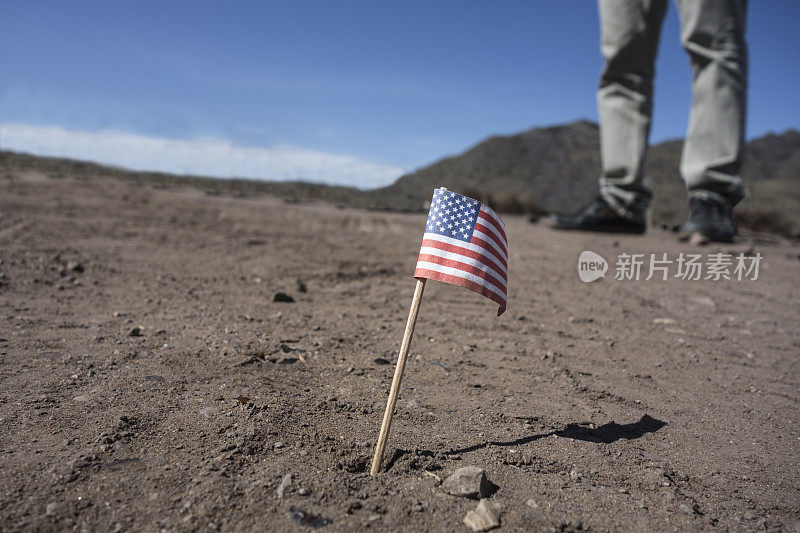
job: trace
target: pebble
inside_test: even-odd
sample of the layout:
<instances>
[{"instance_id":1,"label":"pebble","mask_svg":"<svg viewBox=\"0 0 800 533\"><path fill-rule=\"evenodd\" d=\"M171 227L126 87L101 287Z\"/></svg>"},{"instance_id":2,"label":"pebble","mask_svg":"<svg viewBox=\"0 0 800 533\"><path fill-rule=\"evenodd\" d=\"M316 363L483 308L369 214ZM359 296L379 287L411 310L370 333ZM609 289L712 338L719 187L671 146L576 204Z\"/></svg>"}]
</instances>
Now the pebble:
<instances>
[{"instance_id":1,"label":"pebble","mask_svg":"<svg viewBox=\"0 0 800 533\"><path fill-rule=\"evenodd\" d=\"M539 506L535 500L533 499L529 499L526 501L526 505L534 509L540 508L539 507Z\"/></svg>"},{"instance_id":2,"label":"pebble","mask_svg":"<svg viewBox=\"0 0 800 533\"><path fill-rule=\"evenodd\" d=\"M296 300L292 296L286 293L282 292L276 292L273 297L273 302L293 303Z\"/></svg>"},{"instance_id":3,"label":"pebble","mask_svg":"<svg viewBox=\"0 0 800 533\"><path fill-rule=\"evenodd\" d=\"M476 508L468 512L464 518L463 523L474 531L477 532L487 531L500 526L500 518L497 505L492 503L485 499L481 499Z\"/></svg>"},{"instance_id":4,"label":"pebble","mask_svg":"<svg viewBox=\"0 0 800 533\"><path fill-rule=\"evenodd\" d=\"M67 505L63 502L52 502L47 504L46 509L46 515L51 516L65 514L67 509Z\"/></svg>"},{"instance_id":5,"label":"pebble","mask_svg":"<svg viewBox=\"0 0 800 533\"><path fill-rule=\"evenodd\" d=\"M291 486L292 482L292 474L286 474L283 478L276 491L277 498L282 499L284 495L286 490Z\"/></svg>"},{"instance_id":6,"label":"pebble","mask_svg":"<svg viewBox=\"0 0 800 533\"><path fill-rule=\"evenodd\" d=\"M130 337L138 337L143 336L142 330L141 327L136 326L138 327L134 327L129 330L128 335Z\"/></svg>"},{"instance_id":7,"label":"pebble","mask_svg":"<svg viewBox=\"0 0 800 533\"><path fill-rule=\"evenodd\" d=\"M475 466L467 466L458 469L441 484L444 491L451 495L476 499L485 497L489 495L491 487L485 475L484 470Z\"/></svg>"},{"instance_id":8,"label":"pebble","mask_svg":"<svg viewBox=\"0 0 800 533\"><path fill-rule=\"evenodd\" d=\"M302 280L303 279L297 278L296 283L298 292L305 293L308 291L306 283Z\"/></svg>"},{"instance_id":9,"label":"pebble","mask_svg":"<svg viewBox=\"0 0 800 533\"><path fill-rule=\"evenodd\" d=\"M280 441L278 441L274 443L273 447L276 449L282 448L284 447L284 443Z\"/></svg>"}]
</instances>

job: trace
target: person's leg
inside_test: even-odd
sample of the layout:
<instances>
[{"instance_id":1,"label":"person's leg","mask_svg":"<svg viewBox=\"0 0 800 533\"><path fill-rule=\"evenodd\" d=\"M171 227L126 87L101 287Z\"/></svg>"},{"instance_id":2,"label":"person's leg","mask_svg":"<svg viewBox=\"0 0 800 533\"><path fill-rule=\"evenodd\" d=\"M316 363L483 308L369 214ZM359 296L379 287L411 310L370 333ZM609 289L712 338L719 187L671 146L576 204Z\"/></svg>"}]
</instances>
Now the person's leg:
<instances>
[{"instance_id":1,"label":"person's leg","mask_svg":"<svg viewBox=\"0 0 800 533\"><path fill-rule=\"evenodd\" d=\"M746 99L748 66L745 32L747 1L743 0L676 0L681 20L681 41L689 56L693 73L693 99L687 135L682 155L681 172L686 182L690 198L712 199L724 202L732 208L744 198L744 188L739 175L745 132Z\"/></svg>"},{"instance_id":2,"label":"person's leg","mask_svg":"<svg viewBox=\"0 0 800 533\"><path fill-rule=\"evenodd\" d=\"M615 211L626 218L642 220L652 194L643 186L643 172L651 121L653 84L660 31L666 10L666 0L599 0L601 28L601 48L604 61L597 98L600 121L600 139L602 167L600 181L600 193L603 200Z\"/></svg>"}]
</instances>

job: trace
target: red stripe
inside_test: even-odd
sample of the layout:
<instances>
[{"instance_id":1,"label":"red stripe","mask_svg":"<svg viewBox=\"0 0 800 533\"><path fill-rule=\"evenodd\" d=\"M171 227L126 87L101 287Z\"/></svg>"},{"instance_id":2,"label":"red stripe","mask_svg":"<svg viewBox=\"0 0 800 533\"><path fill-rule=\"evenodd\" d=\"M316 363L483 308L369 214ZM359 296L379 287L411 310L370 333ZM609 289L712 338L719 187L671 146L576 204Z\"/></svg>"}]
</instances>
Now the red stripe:
<instances>
[{"instance_id":1,"label":"red stripe","mask_svg":"<svg viewBox=\"0 0 800 533\"><path fill-rule=\"evenodd\" d=\"M419 278L433 279L439 281L463 287L486 297L493 301L499 305L497 316L500 316L506 309L506 300L485 287L466 279L451 275L426 269L419 268L415 270L414 277Z\"/></svg>"},{"instance_id":2,"label":"red stripe","mask_svg":"<svg viewBox=\"0 0 800 533\"><path fill-rule=\"evenodd\" d=\"M499 239L495 233L487 227L483 225L479 222L477 222L475 228L476 229L487 235L496 243L496 247L498 248L507 256L506 248L501 239Z\"/></svg>"},{"instance_id":3,"label":"red stripe","mask_svg":"<svg viewBox=\"0 0 800 533\"><path fill-rule=\"evenodd\" d=\"M485 249L496 252L496 248L485 241L474 235L473 235L470 242ZM507 270L507 262L501 255L496 253L498 259L501 263Z\"/></svg>"},{"instance_id":4,"label":"red stripe","mask_svg":"<svg viewBox=\"0 0 800 533\"><path fill-rule=\"evenodd\" d=\"M501 224L497 222L494 216L492 216L488 211L480 210L478 215L479 217L489 221L494 227L505 242L507 242L507 238L504 230Z\"/></svg>"},{"instance_id":5,"label":"red stripe","mask_svg":"<svg viewBox=\"0 0 800 533\"><path fill-rule=\"evenodd\" d=\"M493 259L485 255L466 248L453 245L430 239L423 239L421 247L426 247L424 246L435 248L465 256L485 264L487 265L500 275L507 282L507 276L503 269L496 264Z\"/></svg>"},{"instance_id":6,"label":"red stripe","mask_svg":"<svg viewBox=\"0 0 800 533\"><path fill-rule=\"evenodd\" d=\"M482 279L492 284L499 290L504 291L505 289L505 283L500 281L488 272L481 270L469 264L428 254L420 254L418 261L425 261L453 268L464 271Z\"/></svg>"}]
</instances>

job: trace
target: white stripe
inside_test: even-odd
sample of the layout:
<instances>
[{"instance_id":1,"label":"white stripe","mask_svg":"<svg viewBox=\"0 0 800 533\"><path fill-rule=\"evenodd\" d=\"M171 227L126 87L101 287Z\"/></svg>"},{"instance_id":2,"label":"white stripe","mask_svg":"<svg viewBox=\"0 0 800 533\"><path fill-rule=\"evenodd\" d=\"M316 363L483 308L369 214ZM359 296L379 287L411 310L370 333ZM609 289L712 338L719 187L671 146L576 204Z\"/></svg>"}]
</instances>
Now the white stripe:
<instances>
[{"instance_id":1,"label":"white stripe","mask_svg":"<svg viewBox=\"0 0 800 533\"><path fill-rule=\"evenodd\" d=\"M503 230L505 233L506 229L505 225L498 215L494 212L492 208L488 207L485 204L481 206L481 210L482 210L493 218Z\"/></svg>"},{"instance_id":2,"label":"white stripe","mask_svg":"<svg viewBox=\"0 0 800 533\"><path fill-rule=\"evenodd\" d=\"M490 229L493 233L497 235L498 241L504 243L507 249L507 241L499 231L495 227L490 221L483 219L478 218L479 221L483 220L481 224ZM505 226L496 214L488 208L482 210L485 214L489 216L491 220L495 221L499 227L503 229L503 233L505 233Z\"/></svg>"},{"instance_id":3,"label":"white stripe","mask_svg":"<svg viewBox=\"0 0 800 533\"><path fill-rule=\"evenodd\" d=\"M472 235L480 238L493 248L494 252L500 257L502 257L507 263L507 258L496 242L495 238L491 235L486 234L477 229L475 229Z\"/></svg>"},{"instance_id":4,"label":"white stripe","mask_svg":"<svg viewBox=\"0 0 800 533\"><path fill-rule=\"evenodd\" d=\"M422 240L428 239L437 241L455 246L459 246L487 256L491 259L507 274L507 269L503 264L503 263L493 251L472 243L444 236L439 234L425 232Z\"/></svg>"},{"instance_id":5,"label":"white stripe","mask_svg":"<svg viewBox=\"0 0 800 533\"><path fill-rule=\"evenodd\" d=\"M499 288L485 280L462 270L424 261L418 261L416 268L420 268L434 271L450 275L471 281L488 289L498 295L504 300L506 300L506 294L504 290Z\"/></svg>"},{"instance_id":6,"label":"white stripe","mask_svg":"<svg viewBox=\"0 0 800 533\"><path fill-rule=\"evenodd\" d=\"M502 237L491 224L487 220L478 219L478 222L490 232L488 233L484 233L493 239L493 244L498 244L498 250L502 249L499 245L502 243L503 247L507 249L507 245L505 241ZM480 231L479 229L475 231Z\"/></svg>"},{"instance_id":7,"label":"white stripe","mask_svg":"<svg viewBox=\"0 0 800 533\"><path fill-rule=\"evenodd\" d=\"M420 250L420 255L425 254L466 263L472 265L477 269L485 272L491 275L506 287L506 284L503 278L503 275L499 274L489 266L479 261L463 255L431 247L423 246Z\"/></svg>"}]
</instances>

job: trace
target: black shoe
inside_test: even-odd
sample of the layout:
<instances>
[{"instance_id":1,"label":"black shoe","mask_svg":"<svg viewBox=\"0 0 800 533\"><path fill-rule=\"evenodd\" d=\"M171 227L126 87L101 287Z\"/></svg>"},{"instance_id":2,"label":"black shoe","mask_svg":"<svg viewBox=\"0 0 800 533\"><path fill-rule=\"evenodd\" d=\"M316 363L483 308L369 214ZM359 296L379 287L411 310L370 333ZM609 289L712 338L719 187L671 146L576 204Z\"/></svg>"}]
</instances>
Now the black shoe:
<instances>
[{"instance_id":1,"label":"black shoe","mask_svg":"<svg viewBox=\"0 0 800 533\"><path fill-rule=\"evenodd\" d=\"M690 218L680 229L679 239L683 241L688 240L696 244L703 244L709 242L731 242L738 233L733 217L733 207L727 202L707 197L690 198Z\"/></svg>"},{"instance_id":2,"label":"black shoe","mask_svg":"<svg viewBox=\"0 0 800 533\"><path fill-rule=\"evenodd\" d=\"M552 218L552 228L566 230L643 234L647 227L643 216L634 218L625 218L616 213L606 202L602 197L598 197L596 200L576 215L568 217L558 215Z\"/></svg>"}]
</instances>

